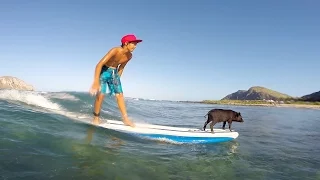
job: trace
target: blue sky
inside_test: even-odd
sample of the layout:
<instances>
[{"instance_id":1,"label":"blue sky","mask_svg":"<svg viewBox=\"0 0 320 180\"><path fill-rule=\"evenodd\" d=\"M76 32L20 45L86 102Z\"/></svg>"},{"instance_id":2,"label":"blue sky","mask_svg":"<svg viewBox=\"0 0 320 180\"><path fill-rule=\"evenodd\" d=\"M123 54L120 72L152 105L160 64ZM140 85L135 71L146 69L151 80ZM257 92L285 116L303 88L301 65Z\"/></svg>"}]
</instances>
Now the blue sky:
<instances>
[{"instance_id":1,"label":"blue sky","mask_svg":"<svg viewBox=\"0 0 320 180\"><path fill-rule=\"evenodd\" d=\"M125 68L122 79L125 96L159 99L178 100L190 100L219 99L240 89L246 89L257 85L262 86L294 96L300 96L320 90L320 60L320 20L319 1L306 0L302 1L291 0L277 1L212 1L204 0L194 1L189 4L185 1L177 0L149 1L145 0L131 1L61 1L22 1L13 0L0 2L0 75L11 75L22 79L34 85L37 90L44 91L88 91L93 81L94 69L99 60L113 47L120 45L120 40L123 35L133 33L138 37L144 40L134 52L132 61Z\"/></svg>"}]
</instances>

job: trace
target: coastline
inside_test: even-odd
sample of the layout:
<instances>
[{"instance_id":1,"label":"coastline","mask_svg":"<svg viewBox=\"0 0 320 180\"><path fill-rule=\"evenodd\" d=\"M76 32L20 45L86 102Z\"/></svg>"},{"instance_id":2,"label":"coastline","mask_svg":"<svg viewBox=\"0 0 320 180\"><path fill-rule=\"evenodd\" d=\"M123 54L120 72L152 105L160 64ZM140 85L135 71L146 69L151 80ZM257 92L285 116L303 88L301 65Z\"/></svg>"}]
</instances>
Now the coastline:
<instances>
[{"instance_id":1,"label":"coastline","mask_svg":"<svg viewBox=\"0 0 320 180\"><path fill-rule=\"evenodd\" d=\"M239 101L235 102L229 101L214 101L206 100L204 101L180 101L178 102L190 103L209 104L227 105L240 106L257 106L270 107L274 107L293 108L303 108L320 110L320 102L319 104L315 104L309 103L310 104L304 103L265 103L261 101Z\"/></svg>"},{"instance_id":2,"label":"coastline","mask_svg":"<svg viewBox=\"0 0 320 180\"><path fill-rule=\"evenodd\" d=\"M288 107L301 108L316 109L320 110L320 105L314 105L300 104L278 104L280 105L275 105L275 107Z\"/></svg>"}]
</instances>

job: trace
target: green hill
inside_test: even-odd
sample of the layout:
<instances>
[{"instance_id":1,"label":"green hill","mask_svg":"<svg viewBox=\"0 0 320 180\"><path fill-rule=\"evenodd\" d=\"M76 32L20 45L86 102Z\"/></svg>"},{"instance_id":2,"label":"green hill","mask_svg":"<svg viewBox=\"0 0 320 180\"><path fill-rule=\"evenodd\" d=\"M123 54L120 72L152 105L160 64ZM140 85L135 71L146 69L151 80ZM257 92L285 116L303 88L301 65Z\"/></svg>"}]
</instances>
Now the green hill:
<instances>
[{"instance_id":1,"label":"green hill","mask_svg":"<svg viewBox=\"0 0 320 180\"><path fill-rule=\"evenodd\" d=\"M254 86L246 90L238 90L237 92L230 94L223 98L221 99L224 100L264 100L262 99L269 100L279 100L292 99L294 98L288 95L263 87L259 86Z\"/></svg>"},{"instance_id":2,"label":"green hill","mask_svg":"<svg viewBox=\"0 0 320 180\"><path fill-rule=\"evenodd\" d=\"M320 101L320 91L316 92L315 92L301 97L300 99L304 101L311 101L315 102L316 101Z\"/></svg>"}]
</instances>

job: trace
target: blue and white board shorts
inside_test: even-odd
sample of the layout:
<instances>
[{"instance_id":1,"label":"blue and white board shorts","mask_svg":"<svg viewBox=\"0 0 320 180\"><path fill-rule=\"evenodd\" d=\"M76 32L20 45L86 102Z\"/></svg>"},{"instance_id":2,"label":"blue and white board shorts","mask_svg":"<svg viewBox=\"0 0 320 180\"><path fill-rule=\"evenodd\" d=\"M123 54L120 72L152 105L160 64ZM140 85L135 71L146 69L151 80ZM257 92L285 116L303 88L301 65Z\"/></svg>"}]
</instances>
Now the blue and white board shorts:
<instances>
[{"instance_id":1,"label":"blue and white board shorts","mask_svg":"<svg viewBox=\"0 0 320 180\"><path fill-rule=\"evenodd\" d=\"M106 67L108 66L103 66L100 75L100 93L105 94L109 93L111 95L120 94L118 93L123 93L120 77L116 68ZM107 92L107 91L107 86L109 90L109 92Z\"/></svg>"}]
</instances>

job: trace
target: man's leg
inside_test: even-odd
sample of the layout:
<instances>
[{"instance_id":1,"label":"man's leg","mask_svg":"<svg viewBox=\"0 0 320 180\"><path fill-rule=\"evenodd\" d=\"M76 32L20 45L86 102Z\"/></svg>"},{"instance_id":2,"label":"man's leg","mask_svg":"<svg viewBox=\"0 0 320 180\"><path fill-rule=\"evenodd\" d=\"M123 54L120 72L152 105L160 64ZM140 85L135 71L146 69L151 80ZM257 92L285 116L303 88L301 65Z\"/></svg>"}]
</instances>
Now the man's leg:
<instances>
[{"instance_id":1,"label":"man's leg","mask_svg":"<svg viewBox=\"0 0 320 180\"><path fill-rule=\"evenodd\" d=\"M96 96L95 102L94 105L94 110L93 114L94 114L93 124L97 125L100 124L101 121L99 115L100 117L100 112L104 97L104 94L100 93L99 92Z\"/></svg>"},{"instance_id":2,"label":"man's leg","mask_svg":"<svg viewBox=\"0 0 320 180\"><path fill-rule=\"evenodd\" d=\"M132 126L130 127L135 127L135 125L128 119L125 103L123 93L118 93L114 96L116 96L117 103L120 111L122 115L123 121L124 124L127 125Z\"/></svg>"},{"instance_id":3,"label":"man's leg","mask_svg":"<svg viewBox=\"0 0 320 180\"><path fill-rule=\"evenodd\" d=\"M113 72L116 73L113 77L112 82L108 84L110 89L113 94L115 94L116 99L118 106L119 109L122 115L122 120L125 125L128 125L132 127L136 127L135 126L128 118L125 104L122 87L120 77L118 76L118 72Z\"/></svg>"},{"instance_id":4,"label":"man's leg","mask_svg":"<svg viewBox=\"0 0 320 180\"><path fill-rule=\"evenodd\" d=\"M100 124L101 120L100 119L100 113L103 101L106 91L107 86L106 83L105 77L105 73L103 73L101 78L100 79L100 87L99 91L96 95L96 97L94 105L93 116L94 114L93 124L97 125Z\"/></svg>"}]
</instances>

